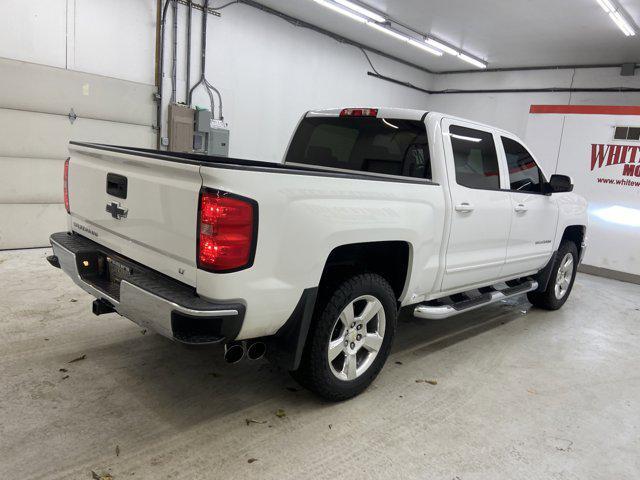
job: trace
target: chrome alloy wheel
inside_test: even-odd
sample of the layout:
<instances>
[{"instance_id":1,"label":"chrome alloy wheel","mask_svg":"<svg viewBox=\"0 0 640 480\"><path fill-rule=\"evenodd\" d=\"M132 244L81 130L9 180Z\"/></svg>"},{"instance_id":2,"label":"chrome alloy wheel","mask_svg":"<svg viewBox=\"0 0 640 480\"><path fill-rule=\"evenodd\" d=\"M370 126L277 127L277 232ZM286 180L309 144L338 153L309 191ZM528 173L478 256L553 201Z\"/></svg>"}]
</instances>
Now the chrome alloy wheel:
<instances>
[{"instance_id":1,"label":"chrome alloy wheel","mask_svg":"<svg viewBox=\"0 0 640 480\"><path fill-rule=\"evenodd\" d=\"M573 275L574 259L572 253L567 253L564 257L560 264L556 278L555 289L555 295L558 300L562 299L566 294L569 288Z\"/></svg>"},{"instance_id":2,"label":"chrome alloy wheel","mask_svg":"<svg viewBox=\"0 0 640 480\"><path fill-rule=\"evenodd\" d=\"M328 360L330 369L334 376L343 381L353 380L362 375L371 366L382 346L386 327L385 313L382 303L372 295L363 295L350 302L343 310L335 322L330 335L328 347Z\"/></svg>"}]
</instances>

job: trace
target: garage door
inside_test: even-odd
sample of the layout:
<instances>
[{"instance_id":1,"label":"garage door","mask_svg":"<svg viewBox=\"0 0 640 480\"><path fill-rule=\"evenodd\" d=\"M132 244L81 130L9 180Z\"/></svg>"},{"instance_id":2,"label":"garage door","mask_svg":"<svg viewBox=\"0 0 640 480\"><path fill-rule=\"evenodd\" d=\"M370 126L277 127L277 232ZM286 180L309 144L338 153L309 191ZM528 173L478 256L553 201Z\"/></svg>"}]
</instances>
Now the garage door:
<instances>
[{"instance_id":1,"label":"garage door","mask_svg":"<svg viewBox=\"0 0 640 480\"><path fill-rule=\"evenodd\" d=\"M157 139L152 125L155 113L154 86L17 61L0 59L0 75L3 87L0 91L0 249L9 249L47 246L49 233L66 229L62 190L63 163L68 156L68 141L74 140L153 148Z\"/></svg>"}]
</instances>

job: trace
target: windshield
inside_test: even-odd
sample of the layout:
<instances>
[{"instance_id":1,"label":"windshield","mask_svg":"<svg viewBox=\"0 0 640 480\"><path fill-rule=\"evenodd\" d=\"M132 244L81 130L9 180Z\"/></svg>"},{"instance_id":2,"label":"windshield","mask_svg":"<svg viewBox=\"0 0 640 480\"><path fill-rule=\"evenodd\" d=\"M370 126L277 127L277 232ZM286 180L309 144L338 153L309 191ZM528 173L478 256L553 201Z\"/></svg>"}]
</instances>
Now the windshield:
<instances>
[{"instance_id":1,"label":"windshield","mask_svg":"<svg viewBox=\"0 0 640 480\"><path fill-rule=\"evenodd\" d=\"M425 179L431 179L431 166L425 125L422 121L377 118L373 117L311 117L303 120L295 134L286 157L286 163L293 163L343 169L364 172L402 176Z\"/></svg>"}]
</instances>

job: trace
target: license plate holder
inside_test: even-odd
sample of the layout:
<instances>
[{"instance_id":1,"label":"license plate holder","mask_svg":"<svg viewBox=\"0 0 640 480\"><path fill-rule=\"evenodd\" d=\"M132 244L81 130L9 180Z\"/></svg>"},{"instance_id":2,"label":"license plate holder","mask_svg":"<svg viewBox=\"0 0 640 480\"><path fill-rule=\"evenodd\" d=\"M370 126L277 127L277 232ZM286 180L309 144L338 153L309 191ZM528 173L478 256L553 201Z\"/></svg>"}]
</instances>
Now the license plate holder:
<instances>
[{"instance_id":1,"label":"license plate holder","mask_svg":"<svg viewBox=\"0 0 640 480\"><path fill-rule=\"evenodd\" d=\"M105 262L106 262L108 278L110 282L119 285L123 279L125 279L133 275L133 268L130 266L110 256L105 256Z\"/></svg>"},{"instance_id":2,"label":"license plate holder","mask_svg":"<svg viewBox=\"0 0 640 480\"><path fill-rule=\"evenodd\" d=\"M119 291L119 287L122 280L134 275L134 270L132 266L112 256L99 251L85 251L80 252L76 255L77 267L81 278L95 285L106 287L110 290Z\"/></svg>"}]
</instances>

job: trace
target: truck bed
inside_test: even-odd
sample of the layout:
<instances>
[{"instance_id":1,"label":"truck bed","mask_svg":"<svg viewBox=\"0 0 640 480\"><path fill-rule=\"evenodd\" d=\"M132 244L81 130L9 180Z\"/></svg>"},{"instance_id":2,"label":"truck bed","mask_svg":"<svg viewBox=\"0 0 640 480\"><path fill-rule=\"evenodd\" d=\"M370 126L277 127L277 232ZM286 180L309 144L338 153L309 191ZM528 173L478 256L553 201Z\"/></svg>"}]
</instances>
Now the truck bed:
<instances>
[{"instance_id":1,"label":"truck bed","mask_svg":"<svg viewBox=\"0 0 640 480\"><path fill-rule=\"evenodd\" d=\"M83 142L70 141L72 145L106 151L135 155L147 158L199 166L234 169L241 169L274 173L326 176L332 177L383 181L389 181L403 183L436 184L426 180L362 172L351 172L321 167L301 165L227 157L209 156L205 155L163 151L150 149Z\"/></svg>"}]
</instances>

